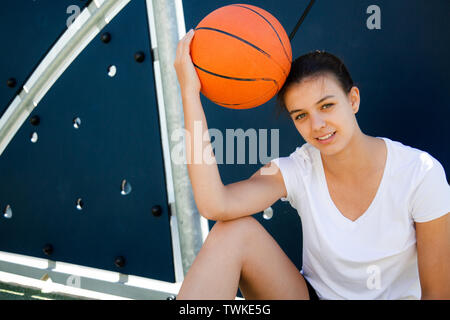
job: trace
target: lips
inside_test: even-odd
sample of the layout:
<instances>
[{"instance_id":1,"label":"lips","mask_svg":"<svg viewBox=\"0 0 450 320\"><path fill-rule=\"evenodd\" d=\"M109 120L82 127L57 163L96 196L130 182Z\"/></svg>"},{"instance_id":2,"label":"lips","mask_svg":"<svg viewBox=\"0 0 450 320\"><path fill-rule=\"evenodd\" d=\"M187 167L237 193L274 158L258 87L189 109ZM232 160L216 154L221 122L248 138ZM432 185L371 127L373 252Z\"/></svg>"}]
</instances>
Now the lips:
<instances>
[{"instance_id":1,"label":"lips","mask_svg":"<svg viewBox=\"0 0 450 320\"><path fill-rule=\"evenodd\" d=\"M326 140L333 136L336 132L336 131L333 132L314 138L320 141ZM320 138L324 138L327 137L326 139L318 139Z\"/></svg>"}]
</instances>

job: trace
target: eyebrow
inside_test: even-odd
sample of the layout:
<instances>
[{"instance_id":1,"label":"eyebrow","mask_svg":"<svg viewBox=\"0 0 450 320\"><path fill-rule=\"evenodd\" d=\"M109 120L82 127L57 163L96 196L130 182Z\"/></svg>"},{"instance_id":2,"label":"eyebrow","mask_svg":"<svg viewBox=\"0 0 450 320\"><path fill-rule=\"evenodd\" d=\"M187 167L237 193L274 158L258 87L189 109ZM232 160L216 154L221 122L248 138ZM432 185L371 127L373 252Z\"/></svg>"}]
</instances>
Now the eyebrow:
<instances>
[{"instance_id":1,"label":"eyebrow","mask_svg":"<svg viewBox=\"0 0 450 320\"><path fill-rule=\"evenodd\" d=\"M315 105L319 104L325 100L329 98L334 97L333 95L330 95L326 96L321 99L315 103ZM289 114L292 114L296 112L303 111L303 109L296 109L291 111L290 110Z\"/></svg>"}]
</instances>

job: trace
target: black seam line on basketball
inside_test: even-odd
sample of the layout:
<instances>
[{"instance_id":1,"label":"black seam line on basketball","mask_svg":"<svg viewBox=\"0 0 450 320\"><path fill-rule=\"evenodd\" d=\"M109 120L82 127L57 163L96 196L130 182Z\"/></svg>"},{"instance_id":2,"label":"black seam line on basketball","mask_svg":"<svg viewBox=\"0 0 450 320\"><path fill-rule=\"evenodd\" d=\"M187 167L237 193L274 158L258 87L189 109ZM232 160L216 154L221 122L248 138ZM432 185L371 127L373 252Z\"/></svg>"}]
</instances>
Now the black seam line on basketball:
<instances>
[{"instance_id":1,"label":"black seam line on basketball","mask_svg":"<svg viewBox=\"0 0 450 320\"><path fill-rule=\"evenodd\" d=\"M259 51L269 58L276 66L281 69L282 73L286 75L287 77L287 73L280 65L280 64L267 53L263 50L251 43L247 41L246 40L232 34L222 30L209 27L200 27L195 29L196 31L199 30L204 30L215 31L220 32L235 38L236 39L242 41L247 44L251 46Z\"/></svg>"},{"instance_id":2,"label":"black seam line on basketball","mask_svg":"<svg viewBox=\"0 0 450 320\"><path fill-rule=\"evenodd\" d=\"M259 16L264 19L273 30L277 36L279 40L284 52L289 64L293 63L292 62L287 53L283 43L279 35L273 25L262 15L256 11L250 8L243 5L235 4L229 6L235 6L243 8L251 11ZM271 58L272 61L280 68L283 73L283 74L287 76L289 74L284 69L276 60Z\"/></svg>"},{"instance_id":3,"label":"black seam line on basketball","mask_svg":"<svg viewBox=\"0 0 450 320\"><path fill-rule=\"evenodd\" d=\"M219 105L223 105L232 106L239 106L245 104L247 104L257 99L252 99L252 100L240 103L234 104L224 103L211 100L213 102ZM274 79L275 85L276 83L277 88L276 92L280 91L279 90L279 86L277 81L275 80ZM269 91L264 94L265 95L269 92L271 91Z\"/></svg>"},{"instance_id":4,"label":"black seam line on basketball","mask_svg":"<svg viewBox=\"0 0 450 320\"><path fill-rule=\"evenodd\" d=\"M249 42L244 39L237 36L228 32L219 29L208 27L200 27L195 29L196 30L208 30L217 32L222 33L243 42L248 45L254 48L270 58L271 58L270 54L269 54L262 49Z\"/></svg>"},{"instance_id":5,"label":"black seam line on basketball","mask_svg":"<svg viewBox=\"0 0 450 320\"><path fill-rule=\"evenodd\" d=\"M193 63L195 67L199 69L204 72L208 73L215 76L227 79L239 81L271 81L275 83L278 87L278 84L276 80L275 79L267 78L239 78L227 76L215 73L198 66L194 63Z\"/></svg>"},{"instance_id":6,"label":"black seam line on basketball","mask_svg":"<svg viewBox=\"0 0 450 320\"><path fill-rule=\"evenodd\" d=\"M290 64L291 63L292 63L291 59L290 59L285 47L277 31L273 25L262 15L253 9L243 5L235 4L230 5L239 7L244 8L253 12L262 18L268 23L275 33L279 40L285 54Z\"/></svg>"}]
</instances>

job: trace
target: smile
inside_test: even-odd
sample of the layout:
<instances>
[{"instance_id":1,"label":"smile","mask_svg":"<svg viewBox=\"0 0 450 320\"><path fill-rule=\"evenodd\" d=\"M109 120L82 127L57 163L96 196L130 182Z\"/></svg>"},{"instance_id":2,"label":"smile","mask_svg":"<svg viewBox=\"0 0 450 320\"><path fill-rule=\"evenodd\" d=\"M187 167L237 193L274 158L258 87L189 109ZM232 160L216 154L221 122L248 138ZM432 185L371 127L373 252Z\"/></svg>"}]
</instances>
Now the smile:
<instances>
[{"instance_id":1,"label":"smile","mask_svg":"<svg viewBox=\"0 0 450 320\"><path fill-rule=\"evenodd\" d=\"M336 131L334 132L322 137L316 138L317 140L323 142L328 141L333 138L336 132Z\"/></svg>"}]
</instances>

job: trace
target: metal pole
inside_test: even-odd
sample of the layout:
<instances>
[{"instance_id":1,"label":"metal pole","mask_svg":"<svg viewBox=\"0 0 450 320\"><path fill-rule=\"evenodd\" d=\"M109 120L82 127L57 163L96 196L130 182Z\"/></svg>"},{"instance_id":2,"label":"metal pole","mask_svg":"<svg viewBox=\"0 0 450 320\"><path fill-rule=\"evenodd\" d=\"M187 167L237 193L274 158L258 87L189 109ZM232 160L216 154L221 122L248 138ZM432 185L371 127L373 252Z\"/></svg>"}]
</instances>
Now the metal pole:
<instances>
[{"instance_id":1,"label":"metal pole","mask_svg":"<svg viewBox=\"0 0 450 320\"><path fill-rule=\"evenodd\" d=\"M153 9L157 42L157 51L160 67L164 101L170 150L173 150L175 143L170 137L174 131L184 128L184 117L182 107L182 102L180 90L173 64L175 59L177 45L179 40L178 33L176 9L174 0L153 0ZM174 190L175 206L179 232L181 256L184 274L186 274L202 245L201 217L196 206L186 164L182 163L176 163L171 159L171 164ZM184 142L182 147L185 148Z\"/></svg>"}]
</instances>

